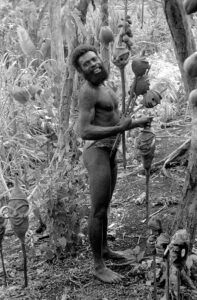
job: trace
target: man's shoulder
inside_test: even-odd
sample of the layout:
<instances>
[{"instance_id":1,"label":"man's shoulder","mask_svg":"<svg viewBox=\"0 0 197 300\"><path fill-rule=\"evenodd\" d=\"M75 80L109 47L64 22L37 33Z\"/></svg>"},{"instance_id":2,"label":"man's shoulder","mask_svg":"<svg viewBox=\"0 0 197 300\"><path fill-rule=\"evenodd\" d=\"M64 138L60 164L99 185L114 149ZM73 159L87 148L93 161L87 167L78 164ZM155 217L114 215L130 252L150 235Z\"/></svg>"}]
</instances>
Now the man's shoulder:
<instances>
[{"instance_id":1,"label":"man's shoulder","mask_svg":"<svg viewBox=\"0 0 197 300\"><path fill-rule=\"evenodd\" d=\"M79 93L80 99L86 98L90 98L95 97L95 94L96 90L86 82L81 86Z\"/></svg>"},{"instance_id":2,"label":"man's shoulder","mask_svg":"<svg viewBox=\"0 0 197 300\"><path fill-rule=\"evenodd\" d=\"M92 86L86 81L86 83L85 81L81 87L80 91L83 92L93 92L91 93L95 92L95 88Z\"/></svg>"}]
</instances>

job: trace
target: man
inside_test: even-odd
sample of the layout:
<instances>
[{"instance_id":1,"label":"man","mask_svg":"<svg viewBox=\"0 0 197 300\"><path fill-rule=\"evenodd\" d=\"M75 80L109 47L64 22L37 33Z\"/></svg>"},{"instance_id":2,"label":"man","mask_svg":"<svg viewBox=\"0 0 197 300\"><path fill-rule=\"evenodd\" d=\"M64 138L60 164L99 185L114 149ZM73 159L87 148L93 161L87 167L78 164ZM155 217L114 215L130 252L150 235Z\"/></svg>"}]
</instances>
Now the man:
<instances>
[{"instance_id":1,"label":"man","mask_svg":"<svg viewBox=\"0 0 197 300\"><path fill-rule=\"evenodd\" d=\"M80 45L74 51L72 57L72 62L74 66L84 77L86 81L79 94L79 129L80 135L83 139L88 141L83 152L83 159L89 175L90 193L92 205L89 220L89 237L94 259L94 275L102 281L110 283L116 283L120 281L122 277L118 274L107 268L104 261L104 257L113 258L120 258L119 253L114 252L109 249L107 243L107 215L108 209L116 183L117 173L117 168L115 159L116 151L111 151L118 134L136 127L142 127L151 122L151 118L146 117L136 120L131 120L131 118L120 118L120 113L118 109L118 100L116 94L109 87L104 84L105 80L108 78L108 74L94 47L86 45Z\"/></svg>"}]
</instances>

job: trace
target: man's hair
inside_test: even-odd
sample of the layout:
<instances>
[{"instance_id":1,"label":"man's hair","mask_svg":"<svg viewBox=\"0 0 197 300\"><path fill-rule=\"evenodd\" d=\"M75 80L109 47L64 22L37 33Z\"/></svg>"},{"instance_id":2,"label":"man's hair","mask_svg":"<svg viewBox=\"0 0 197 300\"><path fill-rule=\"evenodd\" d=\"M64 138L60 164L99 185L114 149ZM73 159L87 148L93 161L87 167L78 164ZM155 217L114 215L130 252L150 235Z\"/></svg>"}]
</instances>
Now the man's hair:
<instances>
[{"instance_id":1,"label":"man's hair","mask_svg":"<svg viewBox=\"0 0 197 300\"><path fill-rule=\"evenodd\" d=\"M71 59L73 66L78 70L76 71L81 72L81 69L79 63L79 58L83 55L90 51L94 52L94 53L98 54L97 49L93 46L85 44L81 45L79 45L79 46L75 48L72 54L72 59Z\"/></svg>"}]
</instances>

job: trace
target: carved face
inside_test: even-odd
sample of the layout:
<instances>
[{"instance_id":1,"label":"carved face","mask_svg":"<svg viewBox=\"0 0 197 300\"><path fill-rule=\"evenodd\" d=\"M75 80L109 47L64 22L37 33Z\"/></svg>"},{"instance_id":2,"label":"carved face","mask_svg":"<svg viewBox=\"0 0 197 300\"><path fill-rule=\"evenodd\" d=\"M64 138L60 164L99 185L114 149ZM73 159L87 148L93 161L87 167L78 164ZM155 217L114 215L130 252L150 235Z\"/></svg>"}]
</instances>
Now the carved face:
<instances>
[{"instance_id":1,"label":"carved face","mask_svg":"<svg viewBox=\"0 0 197 300\"><path fill-rule=\"evenodd\" d=\"M119 68L124 68L128 62L130 57L130 52L127 48L123 47L116 47L114 51L113 58L113 63Z\"/></svg>"},{"instance_id":2,"label":"carved face","mask_svg":"<svg viewBox=\"0 0 197 300\"><path fill-rule=\"evenodd\" d=\"M160 104L162 98L160 94L157 91L149 90L143 95L143 105L148 108L152 108L157 105Z\"/></svg>"},{"instance_id":3,"label":"carved face","mask_svg":"<svg viewBox=\"0 0 197 300\"><path fill-rule=\"evenodd\" d=\"M91 83L92 84L97 86L104 82L108 77L108 74L101 59L97 56L97 54L91 51L89 51L83 55L79 58L79 63L80 67L85 79Z\"/></svg>"}]
</instances>

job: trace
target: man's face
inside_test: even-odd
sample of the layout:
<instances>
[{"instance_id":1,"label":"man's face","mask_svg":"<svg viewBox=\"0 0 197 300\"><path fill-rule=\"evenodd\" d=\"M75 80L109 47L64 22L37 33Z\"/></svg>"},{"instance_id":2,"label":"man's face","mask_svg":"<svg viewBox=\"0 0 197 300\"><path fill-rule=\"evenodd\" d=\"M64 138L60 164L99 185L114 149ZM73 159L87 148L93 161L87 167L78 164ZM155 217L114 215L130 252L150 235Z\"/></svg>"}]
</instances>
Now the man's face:
<instances>
[{"instance_id":1,"label":"man's face","mask_svg":"<svg viewBox=\"0 0 197 300\"><path fill-rule=\"evenodd\" d=\"M79 63L80 67L85 79L91 83L92 84L97 86L101 84L108 78L108 74L102 62L95 52L89 51L83 55L79 58Z\"/></svg>"}]
</instances>

